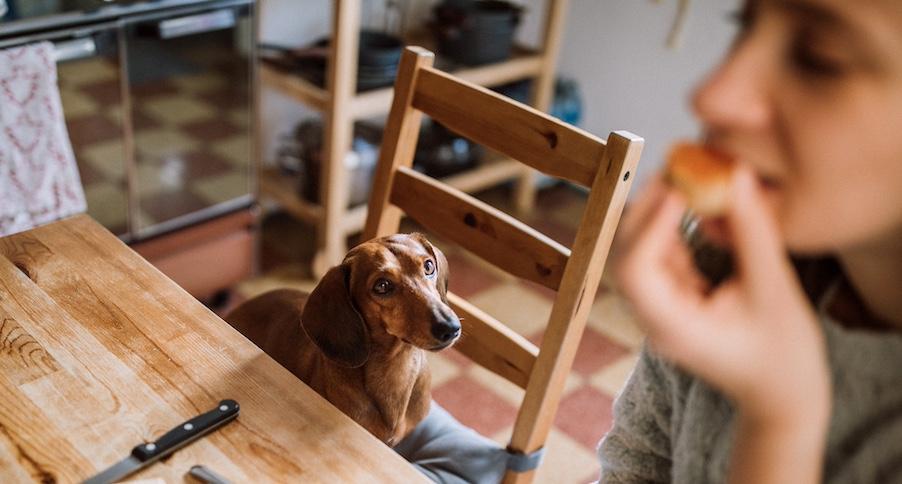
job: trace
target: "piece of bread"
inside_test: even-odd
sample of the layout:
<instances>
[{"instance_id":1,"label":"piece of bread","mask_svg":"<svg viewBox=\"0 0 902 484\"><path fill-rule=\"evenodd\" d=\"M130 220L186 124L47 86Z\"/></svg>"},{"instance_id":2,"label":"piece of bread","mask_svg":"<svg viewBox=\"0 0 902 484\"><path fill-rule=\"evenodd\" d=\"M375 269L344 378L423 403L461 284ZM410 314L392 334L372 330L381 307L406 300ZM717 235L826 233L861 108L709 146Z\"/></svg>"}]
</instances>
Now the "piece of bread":
<instances>
[{"instance_id":1,"label":"piece of bread","mask_svg":"<svg viewBox=\"0 0 902 484\"><path fill-rule=\"evenodd\" d=\"M733 159L723 154L694 143L682 142L673 146L668 157L667 175L669 182L685 196L690 209L701 217L715 217L723 215L727 210L730 197L730 182L735 163Z\"/></svg>"}]
</instances>

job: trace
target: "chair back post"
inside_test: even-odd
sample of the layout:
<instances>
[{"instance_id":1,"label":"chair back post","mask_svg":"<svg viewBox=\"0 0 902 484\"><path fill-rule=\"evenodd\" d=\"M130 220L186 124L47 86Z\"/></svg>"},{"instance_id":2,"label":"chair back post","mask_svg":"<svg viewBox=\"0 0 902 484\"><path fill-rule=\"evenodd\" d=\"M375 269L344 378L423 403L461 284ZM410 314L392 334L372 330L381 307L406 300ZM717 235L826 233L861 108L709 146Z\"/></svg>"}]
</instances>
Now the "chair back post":
<instances>
[{"instance_id":1,"label":"chair back post","mask_svg":"<svg viewBox=\"0 0 902 484\"><path fill-rule=\"evenodd\" d=\"M609 136L604 156L596 174L559 291L556 297L547 329L518 414L509 449L528 455L544 446L569 372L593 302L610 248L635 172L644 142L642 138L625 131L617 131ZM509 471L504 482L531 482L533 472L518 474Z\"/></svg>"},{"instance_id":2,"label":"chair back post","mask_svg":"<svg viewBox=\"0 0 902 484\"><path fill-rule=\"evenodd\" d=\"M434 53L419 47L406 47L402 55L394 88L394 95L390 112L383 135L379 158L368 205L368 214L361 241L395 233L399 230L402 212L399 208L392 205L389 200L395 172L398 167L412 167L423 112L411 107L416 87L418 75L423 67L431 67L434 62Z\"/></svg>"}]
</instances>

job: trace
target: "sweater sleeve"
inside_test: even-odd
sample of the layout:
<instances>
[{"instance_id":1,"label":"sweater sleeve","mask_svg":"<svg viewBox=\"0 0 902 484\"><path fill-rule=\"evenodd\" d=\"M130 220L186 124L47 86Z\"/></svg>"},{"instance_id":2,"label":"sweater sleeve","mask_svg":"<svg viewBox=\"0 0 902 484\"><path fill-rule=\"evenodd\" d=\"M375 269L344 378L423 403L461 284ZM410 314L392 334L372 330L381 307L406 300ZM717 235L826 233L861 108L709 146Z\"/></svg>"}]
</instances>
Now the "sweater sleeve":
<instances>
[{"instance_id":1,"label":"sweater sleeve","mask_svg":"<svg viewBox=\"0 0 902 484\"><path fill-rule=\"evenodd\" d=\"M614 404L614 426L601 441L597 452L601 462L601 483L669 482L671 478L671 420L673 413L673 381L670 374L673 369L643 348L637 364L623 389Z\"/></svg>"}]
</instances>

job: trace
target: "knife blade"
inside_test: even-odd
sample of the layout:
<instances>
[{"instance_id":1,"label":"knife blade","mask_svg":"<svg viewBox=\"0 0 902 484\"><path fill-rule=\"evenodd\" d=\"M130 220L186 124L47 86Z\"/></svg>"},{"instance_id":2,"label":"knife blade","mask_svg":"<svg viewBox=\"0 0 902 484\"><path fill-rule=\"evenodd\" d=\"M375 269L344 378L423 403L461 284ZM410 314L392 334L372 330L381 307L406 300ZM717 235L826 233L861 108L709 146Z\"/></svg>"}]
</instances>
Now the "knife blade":
<instances>
[{"instance_id":1,"label":"knife blade","mask_svg":"<svg viewBox=\"0 0 902 484\"><path fill-rule=\"evenodd\" d=\"M138 471L214 430L237 417L239 412L239 404L233 400L227 399L220 401L216 408L195 417L175 427L154 442L139 445L133 448L129 456L90 478L82 482L82 484L108 484L119 480Z\"/></svg>"},{"instance_id":2,"label":"knife blade","mask_svg":"<svg viewBox=\"0 0 902 484\"><path fill-rule=\"evenodd\" d=\"M231 484L227 480L210 469L202 465L193 465L188 474L196 480L204 484Z\"/></svg>"}]
</instances>

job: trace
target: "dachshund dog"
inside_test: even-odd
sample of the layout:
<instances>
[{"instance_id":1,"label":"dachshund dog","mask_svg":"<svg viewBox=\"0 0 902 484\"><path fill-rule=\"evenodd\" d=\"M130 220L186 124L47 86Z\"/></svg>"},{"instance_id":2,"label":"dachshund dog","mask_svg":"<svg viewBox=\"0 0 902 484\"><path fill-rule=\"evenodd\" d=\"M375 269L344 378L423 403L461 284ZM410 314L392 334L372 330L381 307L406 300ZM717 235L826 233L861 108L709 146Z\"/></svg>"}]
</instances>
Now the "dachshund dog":
<instances>
[{"instance_id":1,"label":"dachshund dog","mask_svg":"<svg viewBox=\"0 0 902 484\"><path fill-rule=\"evenodd\" d=\"M341 264L329 270L309 296L302 291L287 289L274 290L244 302L225 318L229 323L334 405L388 445L395 445L427 415L431 399L431 381L425 352L442 350L452 345L461 335L460 321L447 302L448 265L444 254L419 233L394 235L368 241L352 249Z\"/></svg>"}]
</instances>

